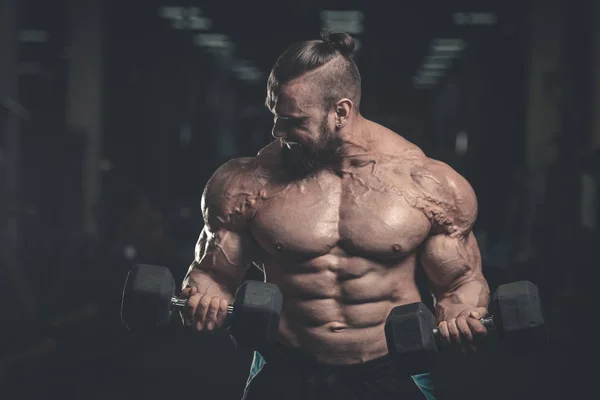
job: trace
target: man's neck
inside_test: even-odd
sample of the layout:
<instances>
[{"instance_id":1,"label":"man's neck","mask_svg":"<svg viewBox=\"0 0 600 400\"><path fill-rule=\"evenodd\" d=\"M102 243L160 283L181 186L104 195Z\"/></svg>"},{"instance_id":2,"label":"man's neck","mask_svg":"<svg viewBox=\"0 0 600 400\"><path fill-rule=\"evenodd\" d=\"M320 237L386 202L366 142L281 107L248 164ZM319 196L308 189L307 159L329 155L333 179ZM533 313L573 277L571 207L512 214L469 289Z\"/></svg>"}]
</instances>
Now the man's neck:
<instances>
[{"instance_id":1,"label":"man's neck","mask_svg":"<svg viewBox=\"0 0 600 400\"><path fill-rule=\"evenodd\" d=\"M343 156L340 161L340 165L337 166L341 171L349 167L353 167L362 166L373 162L373 150L376 142L375 133L370 125L369 121L364 118L359 113L352 122L352 123L343 128L339 133L342 140L343 152Z\"/></svg>"}]
</instances>

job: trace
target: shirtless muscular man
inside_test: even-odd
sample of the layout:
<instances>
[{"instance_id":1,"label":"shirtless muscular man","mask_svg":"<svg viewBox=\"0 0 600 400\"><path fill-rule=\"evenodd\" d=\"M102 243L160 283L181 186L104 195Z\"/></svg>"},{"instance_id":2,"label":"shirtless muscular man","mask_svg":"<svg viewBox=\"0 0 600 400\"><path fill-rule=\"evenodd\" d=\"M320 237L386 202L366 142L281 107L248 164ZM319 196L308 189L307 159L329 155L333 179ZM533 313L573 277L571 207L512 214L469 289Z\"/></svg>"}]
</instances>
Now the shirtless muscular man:
<instances>
[{"instance_id":1,"label":"shirtless muscular man","mask_svg":"<svg viewBox=\"0 0 600 400\"><path fill-rule=\"evenodd\" d=\"M244 400L285 399L433 399L429 376L405 376L390 361L384 331L385 320L394 306L421 301L415 278L416 268L423 268L435 300L435 310L443 340L463 350L475 349L486 330L478 319L486 315L490 290L483 276L478 246L472 230L477 214L477 199L469 183L449 166L426 156L419 148L388 129L363 117L360 112L361 78L352 57L354 38L344 33L322 33L322 38L291 45L277 60L268 79L266 105L274 115L273 140L254 157L234 159L219 167L207 184L201 201L205 224L197 244L195 258L183 283L182 297L188 297L183 321L198 331L213 331L222 325L236 291L252 261L265 267L266 280L279 286L284 297L277 345L267 351L255 354L244 396Z\"/></svg>"}]
</instances>

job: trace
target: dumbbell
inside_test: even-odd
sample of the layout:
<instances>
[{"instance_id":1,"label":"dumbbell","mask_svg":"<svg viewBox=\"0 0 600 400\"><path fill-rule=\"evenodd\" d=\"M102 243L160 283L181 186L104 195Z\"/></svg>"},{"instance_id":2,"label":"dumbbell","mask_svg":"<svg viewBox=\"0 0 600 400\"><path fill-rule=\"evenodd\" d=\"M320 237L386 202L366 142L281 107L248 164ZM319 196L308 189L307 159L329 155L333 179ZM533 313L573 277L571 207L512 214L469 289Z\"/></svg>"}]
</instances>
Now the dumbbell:
<instances>
[{"instance_id":1,"label":"dumbbell","mask_svg":"<svg viewBox=\"0 0 600 400\"><path fill-rule=\"evenodd\" d=\"M187 299L179 298L175 295L176 286L173 276L168 268L157 266L140 264L133 267L129 272L126 279L122 297L121 310L121 317L130 332L139 332L153 329L170 324L172 312L181 310L185 307ZM278 331L282 304L282 295L278 287L270 283L248 280L243 283L237 291L233 306L229 306L225 327L230 330L231 335L239 346L255 349L271 345L275 339Z\"/></svg>"},{"instance_id":2,"label":"dumbbell","mask_svg":"<svg viewBox=\"0 0 600 400\"><path fill-rule=\"evenodd\" d=\"M524 350L529 347L535 348L546 339L546 329L542 313L541 304L538 288L532 283L528 281L520 281L499 286L490 301L489 310L491 316L480 319L483 325L490 331L495 331L502 343L512 350ZM423 303L412 303L395 307L388 316L385 323L385 334L389 352L391 356L402 369L412 375L431 371L439 350L439 333L434 315Z\"/></svg>"}]
</instances>

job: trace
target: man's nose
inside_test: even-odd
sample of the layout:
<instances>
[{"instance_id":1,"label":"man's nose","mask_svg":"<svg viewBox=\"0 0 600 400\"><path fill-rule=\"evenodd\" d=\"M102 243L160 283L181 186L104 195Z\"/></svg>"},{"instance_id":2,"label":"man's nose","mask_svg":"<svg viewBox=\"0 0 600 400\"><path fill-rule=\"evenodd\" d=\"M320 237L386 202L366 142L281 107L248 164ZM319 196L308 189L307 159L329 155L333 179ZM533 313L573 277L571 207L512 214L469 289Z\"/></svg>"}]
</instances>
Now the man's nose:
<instances>
[{"instance_id":1,"label":"man's nose","mask_svg":"<svg viewBox=\"0 0 600 400\"><path fill-rule=\"evenodd\" d=\"M278 124L274 124L272 131L272 136L275 138L285 138L287 135L285 131L278 126Z\"/></svg>"}]
</instances>

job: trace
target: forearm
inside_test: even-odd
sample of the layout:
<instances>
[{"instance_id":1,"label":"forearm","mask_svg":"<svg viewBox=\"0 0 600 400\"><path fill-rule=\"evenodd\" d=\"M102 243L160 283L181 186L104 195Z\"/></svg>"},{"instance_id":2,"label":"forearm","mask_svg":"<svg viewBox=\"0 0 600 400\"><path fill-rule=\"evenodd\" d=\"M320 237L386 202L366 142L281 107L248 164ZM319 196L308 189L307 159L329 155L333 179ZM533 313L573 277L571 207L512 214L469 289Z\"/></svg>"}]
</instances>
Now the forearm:
<instances>
[{"instance_id":1,"label":"forearm","mask_svg":"<svg viewBox=\"0 0 600 400\"><path fill-rule=\"evenodd\" d=\"M198 293L204 294L212 296L217 296L226 299L231 303L233 299L236 289L231 287L231 285L226 284L224 280L215 275L202 270L193 265L192 265L182 284L182 288L191 287L195 287L198 291Z\"/></svg>"},{"instance_id":2,"label":"forearm","mask_svg":"<svg viewBox=\"0 0 600 400\"><path fill-rule=\"evenodd\" d=\"M244 277L251 251L247 243L248 239L235 232L221 230L216 233L209 232L205 226L201 234L196 247L194 260L190 266L182 285L183 289L194 286L199 294L220 297L226 299L231 303L236 292Z\"/></svg>"},{"instance_id":3,"label":"forearm","mask_svg":"<svg viewBox=\"0 0 600 400\"><path fill-rule=\"evenodd\" d=\"M447 320L455 317L463 311L467 309L481 307L487 308L489 301L489 287L486 280L483 276L475 276L475 277L461 281L445 290L441 290L436 293L436 301L435 308L438 321Z\"/></svg>"}]
</instances>

